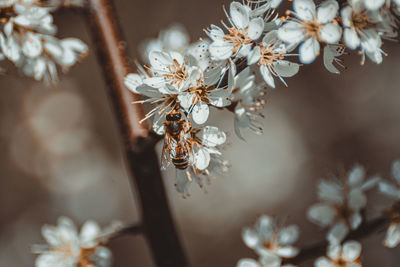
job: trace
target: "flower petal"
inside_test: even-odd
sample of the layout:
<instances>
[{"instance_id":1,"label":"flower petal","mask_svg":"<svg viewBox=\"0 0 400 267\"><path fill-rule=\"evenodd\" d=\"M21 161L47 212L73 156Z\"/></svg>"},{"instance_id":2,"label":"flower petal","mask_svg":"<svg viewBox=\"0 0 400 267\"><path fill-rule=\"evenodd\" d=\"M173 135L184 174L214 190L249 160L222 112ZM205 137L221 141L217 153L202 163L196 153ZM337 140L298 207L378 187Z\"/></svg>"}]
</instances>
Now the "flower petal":
<instances>
[{"instance_id":1,"label":"flower petal","mask_svg":"<svg viewBox=\"0 0 400 267\"><path fill-rule=\"evenodd\" d=\"M334 263L333 263L328 259L325 257L321 257L317 259L314 264L315 267L334 267Z\"/></svg>"},{"instance_id":2,"label":"flower petal","mask_svg":"<svg viewBox=\"0 0 400 267\"><path fill-rule=\"evenodd\" d=\"M326 0L318 7L317 12L317 16L318 22L322 23L320 24L325 24L334 20L337 14L339 7L338 2L335 0Z\"/></svg>"},{"instance_id":3,"label":"flower petal","mask_svg":"<svg viewBox=\"0 0 400 267\"><path fill-rule=\"evenodd\" d=\"M355 29L346 28L345 27L343 36L344 40L345 43L348 48L353 50L360 46L360 39Z\"/></svg>"},{"instance_id":4,"label":"flower petal","mask_svg":"<svg viewBox=\"0 0 400 267\"><path fill-rule=\"evenodd\" d=\"M393 224L392 226L391 224L386 233L386 236L384 241L384 245L387 247L392 248L397 247L400 243L400 224Z\"/></svg>"},{"instance_id":5,"label":"flower petal","mask_svg":"<svg viewBox=\"0 0 400 267\"><path fill-rule=\"evenodd\" d=\"M221 144L225 143L226 139L226 134L222 131L217 128L218 127L209 126L205 126L201 131L199 135L199 139L200 137L203 145L211 147L214 147Z\"/></svg>"},{"instance_id":6,"label":"flower petal","mask_svg":"<svg viewBox=\"0 0 400 267\"><path fill-rule=\"evenodd\" d=\"M293 7L297 17L304 21L310 21L314 19L316 14L315 5L313 1L311 0L294 0L293 3Z\"/></svg>"},{"instance_id":7,"label":"flower petal","mask_svg":"<svg viewBox=\"0 0 400 267\"><path fill-rule=\"evenodd\" d=\"M248 228L245 228L242 232L242 238L245 244L250 248L254 248L262 242L259 237L258 233L252 229Z\"/></svg>"},{"instance_id":8,"label":"flower petal","mask_svg":"<svg viewBox=\"0 0 400 267\"><path fill-rule=\"evenodd\" d=\"M291 77L298 73L299 69L299 64L290 62L285 60L278 60L273 64L274 66L274 70L278 76L285 77Z\"/></svg>"},{"instance_id":9,"label":"flower petal","mask_svg":"<svg viewBox=\"0 0 400 267\"><path fill-rule=\"evenodd\" d=\"M234 25L235 26L240 30L242 30L246 28L249 24L249 15L245 6L244 6L238 2L232 2L230 6L230 13L231 19Z\"/></svg>"},{"instance_id":10,"label":"flower petal","mask_svg":"<svg viewBox=\"0 0 400 267\"><path fill-rule=\"evenodd\" d=\"M278 234L278 242L279 244L284 246L286 245L290 245L297 241L297 240L299 236L299 230L298 226L294 225L292 225L287 227L281 228Z\"/></svg>"},{"instance_id":11,"label":"flower petal","mask_svg":"<svg viewBox=\"0 0 400 267\"><path fill-rule=\"evenodd\" d=\"M349 229L347 225L342 221L333 226L329 231L327 234L327 240L332 244L340 244L344 239L349 232Z\"/></svg>"},{"instance_id":12,"label":"flower petal","mask_svg":"<svg viewBox=\"0 0 400 267\"><path fill-rule=\"evenodd\" d=\"M196 123L200 125L205 123L207 121L209 114L209 108L207 104L203 102L198 102L194 107L191 114L194 121Z\"/></svg>"},{"instance_id":13,"label":"flower petal","mask_svg":"<svg viewBox=\"0 0 400 267\"><path fill-rule=\"evenodd\" d=\"M344 243L342 250L342 258L346 261L350 262L354 261L358 258L360 257L362 248L360 243L356 241L348 241Z\"/></svg>"},{"instance_id":14,"label":"flower petal","mask_svg":"<svg viewBox=\"0 0 400 267\"><path fill-rule=\"evenodd\" d=\"M291 21L290 21L282 25L278 30L278 35L279 39L287 43L297 43L301 42L304 38L305 36L305 30L301 24L297 22Z\"/></svg>"},{"instance_id":15,"label":"flower petal","mask_svg":"<svg viewBox=\"0 0 400 267\"><path fill-rule=\"evenodd\" d=\"M319 54L320 49L320 45L318 41L314 38L310 38L300 45L299 50L299 58L302 63L307 64L312 63L316 58Z\"/></svg>"},{"instance_id":16,"label":"flower petal","mask_svg":"<svg viewBox=\"0 0 400 267\"><path fill-rule=\"evenodd\" d=\"M258 262L252 259L242 259L237 263L237 267L261 267Z\"/></svg>"},{"instance_id":17,"label":"flower petal","mask_svg":"<svg viewBox=\"0 0 400 267\"><path fill-rule=\"evenodd\" d=\"M233 43L224 41L225 40L220 40L222 41L215 41L209 46L209 50L212 59L217 61L220 60L225 60L231 57L233 53L233 49L234 47Z\"/></svg>"},{"instance_id":18,"label":"flower petal","mask_svg":"<svg viewBox=\"0 0 400 267\"><path fill-rule=\"evenodd\" d=\"M259 17L252 19L250 22L247 30L248 30L247 34L249 38L253 40L257 40L261 35L263 33L264 27L264 20L260 17Z\"/></svg>"},{"instance_id":19,"label":"flower petal","mask_svg":"<svg viewBox=\"0 0 400 267\"><path fill-rule=\"evenodd\" d=\"M262 76L264 80L271 88L275 88L275 84L274 79L271 73L266 65L261 65L260 67L260 71Z\"/></svg>"},{"instance_id":20,"label":"flower petal","mask_svg":"<svg viewBox=\"0 0 400 267\"><path fill-rule=\"evenodd\" d=\"M330 23L326 24L320 29L319 34L320 38L324 41L329 44L333 44L338 42L340 40L341 36L341 27L337 24L333 23Z\"/></svg>"},{"instance_id":21,"label":"flower petal","mask_svg":"<svg viewBox=\"0 0 400 267\"><path fill-rule=\"evenodd\" d=\"M134 92L134 93L138 93L136 90L137 87L143 83L142 79L139 74L133 73L131 73L127 75L124 80L124 84L128 87L128 89Z\"/></svg>"},{"instance_id":22,"label":"flower petal","mask_svg":"<svg viewBox=\"0 0 400 267\"><path fill-rule=\"evenodd\" d=\"M319 204L315 204L309 208L307 215L309 220L321 226L328 226L332 224L334 219L337 214L337 211L331 205L323 203L317 203Z\"/></svg>"}]
</instances>

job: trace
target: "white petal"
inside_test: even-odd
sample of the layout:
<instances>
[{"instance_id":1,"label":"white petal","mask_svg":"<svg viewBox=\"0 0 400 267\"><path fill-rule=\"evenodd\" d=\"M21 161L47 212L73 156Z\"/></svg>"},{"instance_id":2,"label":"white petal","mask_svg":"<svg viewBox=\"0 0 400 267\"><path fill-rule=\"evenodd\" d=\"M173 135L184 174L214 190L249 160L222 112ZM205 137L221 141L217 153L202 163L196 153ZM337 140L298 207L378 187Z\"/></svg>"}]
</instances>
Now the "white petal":
<instances>
[{"instance_id":1,"label":"white petal","mask_svg":"<svg viewBox=\"0 0 400 267\"><path fill-rule=\"evenodd\" d=\"M194 158L195 156L195 165L199 170L203 170L207 168L210 162L210 155L206 149L201 148L195 153Z\"/></svg>"},{"instance_id":2,"label":"white petal","mask_svg":"<svg viewBox=\"0 0 400 267\"><path fill-rule=\"evenodd\" d=\"M256 226L258 232L263 239L263 240L267 241L271 239L275 233L275 225L274 221L270 216L264 215L259 218L259 219Z\"/></svg>"},{"instance_id":3,"label":"white petal","mask_svg":"<svg viewBox=\"0 0 400 267\"><path fill-rule=\"evenodd\" d=\"M206 32L210 38L214 41L223 39L223 38L225 34L223 30L219 27L215 25L212 24L210 27L210 30Z\"/></svg>"},{"instance_id":4,"label":"white petal","mask_svg":"<svg viewBox=\"0 0 400 267\"><path fill-rule=\"evenodd\" d=\"M260 71L262 76L264 80L271 88L275 88L275 84L274 79L271 73L266 65L261 65L260 67Z\"/></svg>"},{"instance_id":5,"label":"white petal","mask_svg":"<svg viewBox=\"0 0 400 267\"><path fill-rule=\"evenodd\" d=\"M385 0L365 0L363 1L366 8L370 10L376 10L383 6L383 5L385 2Z\"/></svg>"},{"instance_id":6,"label":"white petal","mask_svg":"<svg viewBox=\"0 0 400 267\"><path fill-rule=\"evenodd\" d=\"M301 20L306 21L310 21L314 19L315 17L316 12L315 9L315 5L313 1L311 0L294 0L293 3L293 7L296 14Z\"/></svg>"},{"instance_id":7,"label":"white petal","mask_svg":"<svg viewBox=\"0 0 400 267\"><path fill-rule=\"evenodd\" d=\"M233 43L228 42L224 41L214 41L209 47L209 51L211 55L212 59L217 61L220 60L225 60L231 57L233 53L233 49L234 47Z\"/></svg>"},{"instance_id":8,"label":"white petal","mask_svg":"<svg viewBox=\"0 0 400 267\"><path fill-rule=\"evenodd\" d=\"M332 244L337 244L341 243L349 232L349 229L347 225L343 222L339 222L332 227L327 234L327 240Z\"/></svg>"},{"instance_id":9,"label":"white petal","mask_svg":"<svg viewBox=\"0 0 400 267\"><path fill-rule=\"evenodd\" d=\"M362 248L360 243L356 241L348 241L344 243L342 250L342 255L343 259L350 262L354 261L358 258L360 257Z\"/></svg>"},{"instance_id":10,"label":"white petal","mask_svg":"<svg viewBox=\"0 0 400 267\"><path fill-rule=\"evenodd\" d=\"M337 24L333 23L330 23L326 24L321 28L319 32L320 38L324 41L329 44L333 44L338 42L340 40L341 36L341 27Z\"/></svg>"},{"instance_id":11,"label":"white petal","mask_svg":"<svg viewBox=\"0 0 400 267\"><path fill-rule=\"evenodd\" d=\"M257 17L257 18L252 19L249 24L247 34L249 38L253 40L257 40L261 35L263 33L264 27L264 21L261 17Z\"/></svg>"},{"instance_id":12,"label":"white petal","mask_svg":"<svg viewBox=\"0 0 400 267\"><path fill-rule=\"evenodd\" d=\"M231 19L234 25L237 28L241 30L245 29L249 24L249 16L247 10L243 5L238 2L232 2L230 6L230 13Z\"/></svg>"},{"instance_id":13,"label":"white petal","mask_svg":"<svg viewBox=\"0 0 400 267\"><path fill-rule=\"evenodd\" d=\"M398 160L397 160L393 162L392 167L392 174L393 178L397 181L398 184L400 184L400 161Z\"/></svg>"},{"instance_id":14,"label":"white petal","mask_svg":"<svg viewBox=\"0 0 400 267\"><path fill-rule=\"evenodd\" d=\"M139 74L131 73L125 77L124 83L128 88L129 89L135 93L137 93L136 88L143 83L142 79Z\"/></svg>"},{"instance_id":15,"label":"white petal","mask_svg":"<svg viewBox=\"0 0 400 267\"><path fill-rule=\"evenodd\" d=\"M355 165L349 173L348 178L348 184L350 187L354 187L359 186L361 185L365 177L365 171L364 167L360 165Z\"/></svg>"},{"instance_id":16,"label":"white petal","mask_svg":"<svg viewBox=\"0 0 400 267\"><path fill-rule=\"evenodd\" d=\"M347 27L351 27L352 25L352 16L353 10L351 6L349 5L342 8L340 14L341 12L341 17L343 25Z\"/></svg>"},{"instance_id":17,"label":"white petal","mask_svg":"<svg viewBox=\"0 0 400 267\"><path fill-rule=\"evenodd\" d=\"M58 231L60 238L64 241L68 243L76 243L78 240L78 232L76 227L72 220L66 217L60 217L58 220Z\"/></svg>"},{"instance_id":18,"label":"white petal","mask_svg":"<svg viewBox=\"0 0 400 267\"><path fill-rule=\"evenodd\" d=\"M362 217L360 213L358 212L354 212L356 213L353 213L349 219L349 223L352 230L355 230L356 229L361 225L362 221Z\"/></svg>"},{"instance_id":19,"label":"white petal","mask_svg":"<svg viewBox=\"0 0 400 267\"><path fill-rule=\"evenodd\" d=\"M260 266L257 261L256 261L252 259L242 259L237 263L237 267L260 267Z\"/></svg>"},{"instance_id":20,"label":"white petal","mask_svg":"<svg viewBox=\"0 0 400 267\"><path fill-rule=\"evenodd\" d=\"M299 58L302 63L307 64L312 63L316 58L319 54L320 48L319 42L314 38L310 38L300 45L299 50Z\"/></svg>"},{"instance_id":21,"label":"white petal","mask_svg":"<svg viewBox=\"0 0 400 267\"><path fill-rule=\"evenodd\" d=\"M253 248L254 248L261 243L260 239L258 235L254 230L249 228L245 228L242 232L242 237L244 242L248 247Z\"/></svg>"},{"instance_id":22,"label":"white petal","mask_svg":"<svg viewBox=\"0 0 400 267\"><path fill-rule=\"evenodd\" d=\"M367 199L364 193L361 189L357 188L352 190L351 190L348 196L348 204L350 208L357 211L365 207L367 203Z\"/></svg>"},{"instance_id":23,"label":"white petal","mask_svg":"<svg viewBox=\"0 0 400 267\"><path fill-rule=\"evenodd\" d=\"M328 226L332 224L334 219L337 214L337 212L335 208L328 204L322 203L317 203L319 204L315 204L309 208L307 215L309 220L321 226Z\"/></svg>"},{"instance_id":24,"label":"white petal","mask_svg":"<svg viewBox=\"0 0 400 267\"><path fill-rule=\"evenodd\" d=\"M280 257L284 257L289 258L294 257L299 253L299 249L291 246L284 246L286 247L281 247L276 250L276 254L280 256Z\"/></svg>"},{"instance_id":25,"label":"white petal","mask_svg":"<svg viewBox=\"0 0 400 267\"><path fill-rule=\"evenodd\" d=\"M285 60L279 60L274 63L274 69L278 76L285 77L291 77L298 73L299 68L299 64L290 62Z\"/></svg>"},{"instance_id":26,"label":"white petal","mask_svg":"<svg viewBox=\"0 0 400 267\"><path fill-rule=\"evenodd\" d=\"M209 126L205 126L201 131L199 135L202 141L202 144L206 146L213 147L225 143L226 139L226 134L222 131L217 128L218 127Z\"/></svg>"},{"instance_id":27,"label":"white petal","mask_svg":"<svg viewBox=\"0 0 400 267\"><path fill-rule=\"evenodd\" d=\"M384 242L384 244L386 247L393 248L398 246L400 242L400 224L393 224L388 228Z\"/></svg>"},{"instance_id":28,"label":"white petal","mask_svg":"<svg viewBox=\"0 0 400 267\"><path fill-rule=\"evenodd\" d=\"M200 102L195 105L191 114L194 121L196 123L200 125L205 123L207 121L209 114L209 109L208 105L202 102Z\"/></svg>"},{"instance_id":29,"label":"white petal","mask_svg":"<svg viewBox=\"0 0 400 267\"><path fill-rule=\"evenodd\" d=\"M178 97L179 105L186 110L188 110L193 104L193 100L195 96L195 95L189 92L184 92L178 95Z\"/></svg>"},{"instance_id":30,"label":"white petal","mask_svg":"<svg viewBox=\"0 0 400 267\"><path fill-rule=\"evenodd\" d=\"M328 202L339 204L343 204L343 187L339 184L331 181L321 180L318 185L318 197L320 200L324 200Z\"/></svg>"},{"instance_id":31,"label":"white petal","mask_svg":"<svg viewBox=\"0 0 400 267\"><path fill-rule=\"evenodd\" d=\"M314 267L334 267L334 264L329 260L325 257L321 257L317 259L314 263Z\"/></svg>"},{"instance_id":32,"label":"white petal","mask_svg":"<svg viewBox=\"0 0 400 267\"><path fill-rule=\"evenodd\" d=\"M23 43L22 48L22 52L23 52L25 56L32 58L39 56L42 52L42 44L38 35L29 32L26 34L26 38Z\"/></svg>"},{"instance_id":33,"label":"white petal","mask_svg":"<svg viewBox=\"0 0 400 267\"><path fill-rule=\"evenodd\" d=\"M344 31L343 38L344 36L344 41L345 43L348 48L353 50L360 46L360 39L355 29L345 28Z\"/></svg>"},{"instance_id":34,"label":"white petal","mask_svg":"<svg viewBox=\"0 0 400 267\"><path fill-rule=\"evenodd\" d=\"M281 228L278 234L278 243L281 245L290 245L297 241L297 240L299 236L299 230L298 226L294 225L286 227L282 228Z\"/></svg>"},{"instance_id":35,"label":"white petal","mask_svg":"<svg viewBox=\"0 0 400 267\"><path fill-rule=\"evenodd\" d=\"M138 94L142 94L148 97L160 98L162 96L159 90L159 89L153 87L146 84L142 84L136 88L136 90Z\"/></svg>"},{"instance_id":36,"label":"white petal","mask_svg":"<svg viewBox=\"0 0 400 267\"><path fill-rule=\"evenodd\" d=\"M251 65L256 63L260 60L261 56L260 48L261 47L257 46L253 48L248 55L247 62L248 65Z\"/></svg>"},{"instance_id":37,"label":"white petal","mask_svg":"<svg viewBox=\"0 0 400 267\"><path fill-rule=\"evenodd\" d=\"M341 252L342 248L340 243L335 243L337 244L328 244L327 251L327 256L331 259L335 260L339 260L341 257Z\"/></svg>"},{"instance_id":38,"label":"white petal","mask_svg":"<svg viewBox=\"0 0 400 267\"><path fill-rule=\"evenodd\" d=\"M44 237L48 244L55 247L61 245L62 243L62 242L59 237L57 228L53 226L48 225L44 225L41 230L42 232L43 237Z\"/></svg>"},{"instance_id":39,"label":"white petal","mask_svg":"<svg viewBox=\"0 0 400 267\"><path fill-rule=\"evenodd\" d=\"M38 257L35 262L35 266L38 267L65 267L64 263L65 259L63 255L59 253L46 253L39 256Z\"/></svg>"},{"instance_id":40,"label":"white petal","mask_svg":"<svg viewBox=\"0 0 400 267\"><path fill-rule=\"evenodd\" d=\"M317 12L317 16L318 22L322 23L320 24L325 24L332 21L336 17L339 7L338 2L335 0L326 0L318 7Z\"/></svg>"},{"instance_id":41,"label":"white petal","mask_svg":"<svg viewBox=\"0 0 400 267\"><path fill-rule=\"evenodd\" d=\"M389 196L400 199L400 190L393 185L387 182L383 181L380 181L378 185L379 191Z\"/></svg>"},{"instance_id":42,"label":"white petal","mask_svg":"<svg viewBox=\"0 0 400 267\"><path fill-rule=\"evenodd\" d=\"M281 265L281 258L278 256L270 252L266 251L265 252L267 253L263 253L260 258L260 264L261 262L262 266L275 267L280 267Z\"/></svg>"},{"instance_id":43,"label":"white petal","mask_svg":"<svg viewBox=\"0 0 400 267\"><path fill-rule=\"evenodd\" d=\"M84 247L85 246L86 247L95 245L97 242L95 239L101 234L101 230L99 225L96 222L92 221L87 221L82 227L80 234L80 239Z\"/></svg>"},{"instance_id":44,"label":"white petal","mask_svg":"<svg viewBox=\"0 0 400 267\"><path fill-rule=\"evenodd\" d=\"M159 51L151 51L149 55L149 60L151 65L151 69L155 71L156 72L164 72L168 71L168 66L172 64L173 62L172 58L171 57L168 53Z\"/></svg>"},{"instance_id":45,"label":"white petal","mask_svg":"<svg viewBox=\"0 0 400 267\"><path fill-rule=\"evenodd\" d=\"M290 43L298 43L302 41L304 39L305 35L305 30L301 24L297 22L291 21L290 21L282 25L278 30L278 35L279 39L285 42Z\"/></svg>"}]
</instances>

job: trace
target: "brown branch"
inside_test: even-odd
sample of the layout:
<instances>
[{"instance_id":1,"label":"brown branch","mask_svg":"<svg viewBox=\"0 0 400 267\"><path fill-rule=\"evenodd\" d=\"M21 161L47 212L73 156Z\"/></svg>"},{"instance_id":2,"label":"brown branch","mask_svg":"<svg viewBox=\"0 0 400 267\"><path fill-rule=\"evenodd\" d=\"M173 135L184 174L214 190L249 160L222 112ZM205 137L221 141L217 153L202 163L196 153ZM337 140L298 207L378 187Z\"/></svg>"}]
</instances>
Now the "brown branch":
<instances>
[{"instance_id":1,"label":"brown branch","mask_svg":"<svg viewBox=\"0 0 400 267\"><path fill-rule=\"evenodd\" d=\"M109 97L115 117L119 126L128 172L132 182L136 187L139 200L143 231L149 244L154 259L157 266L170 267L187 266L187 261L172 219L158 162L158 158L154 148L157 138L148 131L148 125L138 123L143 117L143 111L141 105L132 105L131 101L138 100L124 85L124 78L127 73L133 72L129 63L126 48L126 43L122 37L122 33L118 24L118 20L112 0L89 0L88 20L93 38L93 42L96 47L98 58L107 84Z\"/></svg>"},{"instance_id":2,"label":"brown branch","mask_svg":"<svg viewBox=\"0 0 400 267\"><path fill-rule=\"evenodd\" d=\"M383 229L387 227L390 222L390 219L386 217L379 217L363 224L355 231L351 232L344 240L359 240L367 237L374 233L376 233ZM326 251L328 246L328 242L324 241L310 246L305 248L301 249L300 253L295 257L290 259L286 259L285 262L286 263L297 265L311 259L315 259L321 256L326 255Z\"/></svg>"}]
</instances>

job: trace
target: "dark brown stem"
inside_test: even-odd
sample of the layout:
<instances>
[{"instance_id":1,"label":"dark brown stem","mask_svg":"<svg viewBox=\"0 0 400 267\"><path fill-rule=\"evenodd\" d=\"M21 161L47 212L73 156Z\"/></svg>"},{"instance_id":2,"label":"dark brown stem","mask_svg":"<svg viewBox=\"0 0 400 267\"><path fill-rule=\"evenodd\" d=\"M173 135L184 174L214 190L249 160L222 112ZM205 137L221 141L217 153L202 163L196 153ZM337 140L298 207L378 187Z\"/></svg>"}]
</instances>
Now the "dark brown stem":
<instances>
[{"instance_id":1,"label":"dark brown stem","mask_svg":"<svg viewBox=\"0 0 400 267\"><path fill-rule=\"evenodd\" d=\"M187 261L177 233L175 229L163 183L158 162L158 158L154 148L157 138L148 131L148 125L139 123L144 116L141 105L131 105L132 101L138 100L138 96L132 94L124 85L124 78L128 73L133 72L129 63L126 48L126 43L122 37L122 33L118 24L118 20L112 0L89 0L88 20L93 38L93 42L96 47L99 63L103 70L103 74L107 84L109 97L115 117L118 123L123 145L127 169L132 182L136 186L143 230L151 250L156 265L162 267L170 267L187 266Z\"/></svg>"},{"instance_id":2,"label":"dark brown stem","mask_svg":"<svg viewBox=\"0 0 400 267\"><path fill-rule=\"evenodd\" d=\"M390 222L390 219L386 217L379 217L363 224L355 231L350 233L344 240L359 240L367 237L374 233L376 233L383 229L387 227ZM310 246L302 249L296 257L286 260L286 263L297 265L311 259L315 259L326 254L328 244L327 240Z\"/></svg>"}]
</instances>

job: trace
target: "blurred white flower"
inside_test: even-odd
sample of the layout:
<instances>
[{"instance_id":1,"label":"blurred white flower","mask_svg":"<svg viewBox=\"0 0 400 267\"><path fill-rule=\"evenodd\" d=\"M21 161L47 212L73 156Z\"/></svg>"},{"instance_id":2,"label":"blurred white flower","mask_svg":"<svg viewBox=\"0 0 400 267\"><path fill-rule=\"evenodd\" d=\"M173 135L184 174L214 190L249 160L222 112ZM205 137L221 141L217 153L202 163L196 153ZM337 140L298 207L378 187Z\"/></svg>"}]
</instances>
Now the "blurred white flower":
<instances>
[{"instance_id":1,"label":"blurred white flower","mask_svg":"<svg viewBox=\"0 0 400 267\"><path fill-rule=\"evenodd\" d=\"M398 202L394 206L389 212L391 218L391 222L386 233L385 239L383 244L387 247L392 248L397 247L400 243L400 217L399 206ZM400 201L400 161L398 159L392 163L392 176L396 184L393 184L383 180L379 182L379 190L384 194L398 201Z\"/></svg>"},{"instance_id":2,"label":"blurred white flower","mask_svg":"<svg viewBox=\"0 0 400 267\"><path fill-rule=\"evenodd\" d=\"M299 52L299 58L302 63L308 64L314 61L320 52L320 42L331 44L337 43L341 37L341 28L335 20L339 7L337 1L333 0L325 0L317 9L313 0L293 0L293 6L294 12L291 13L295 16L294 17L290 17L288 22L278 29L278 35L281 40L292 45L300 43Z\"/></svg>"},{"instance_id":3,"label":"blurred white flower","mask_svg":"<svg viewBox=\"0 0 400 267\"><path fill-rule=\"evenodd\" d=\"M148 40L142 43L140 49L144 60L149 63L149 59L148 57L152 51L170 51L181 52L186 49L189 44L189 39L190 41L189 35L187 31L183 25L179 24L174 24L161 31L157 39Z\"/></svg>"},{"instance_id":4,"label":"blurred white flower","mask_svg":"<svg viewBox=\"0 0 400 267\"><path fill-rule=\"evenodd\" d=\"M321 257L316 260L314 264L315 267L334 267L338 266L349 267L362 267L360 259L362 247L360 243L356 241L348 241L343 244L343 246L339 245L329 245L327 253L327 257Z\"/></svg>"},{"instance_id":5,"label":"blurred white flower","mask_svg":"<svg viewBox=\"0 0 400 267\"><path fill-rule=\"evenodd\" d=\"M2 26L2 32L0 32L0 50L2 55L12 62L23 71L25 75L32 77L37 80L43 80L47 82L53 81L57 81L57 65L59 65L63 71L67 71L71 67L88 54L88 48L81 40L74 38L68 38L60 40L54 37L56 31L56 27L53 23L53 18L50 12L54 11L56 6L46 7L35 1L27 1L18 0L14 1L3 1L0 5L8 8L3 11L0 23Z\"/></svg>"},{"instance_id":6,"label":"blurred white flower","mask_svg":"<svg viewBox=\"0 0 400 267\"><path fill-rule=\"evenodd\" d=\"M308 211L308 216L309 220L323 227L330 227L330 228L327 234L327 240L332 244L337 244L341 242L350 231L358 228L363 220L361 212L367 205L367 198L364 192L378 184L379 178L375 177L365 181L365 171L363 167L357 164L348 174L347 180L346 184L332 181L321 181L318 186L318 197L321 202L311 206Z\"/></svg>"},{"instance_id":7,"label":"blurred white flower","mask_svg":"<svg viewBox=\"0 0 400 267\"><path fill-rule=\"evenodd\" d=\"M297 226L293 225L280 228L277 227L273 219L269 216L263 215L258 220L253 228L245 228L241 234L246 245L255 251L259 256L259 264L250 259L244 259L238 262L238 267L253 266L278 267L282 265L282 258L290 258L294 257L299 253L299 249L292 245L298 240L299 230ZM287 267L291 265L283 265Z\"/></svg>"},{"instance_id":8,"label":"blurred white flower","mask_svg":"<svg viewBox=\"0 0 400 267\"><path fill-rule=\"evenodd\" d=\"M395 160L392 164L392 176L395 183L395 184L389 182L382 179L379 183L379 191L386 195L391 197L395 199L396 200L400 200L400 160Z\"/></svg>"},{"instance_id":9,"label":"blurred white flower","mask_svg":"<svg viewBox=\"0 0 400 267\"><path fill-rule=\"evenodd\" d=\"M34 245L32 249L34 253L40 254L35 261L35 266L40 267L56 267L54 266L65 267L90 266L95 267L105 267L110 266L112 256L110 250L102 245L108 241L108 238L118 230L120 226L114 225L108 228L101 230L98 224L93 221L87 221L82 228L79 234L74 223L68 218L64 217L59 217L57 226L44 225L42 228L42 234L48 244L46 245Z\"/></svg>"}]
</instances>

